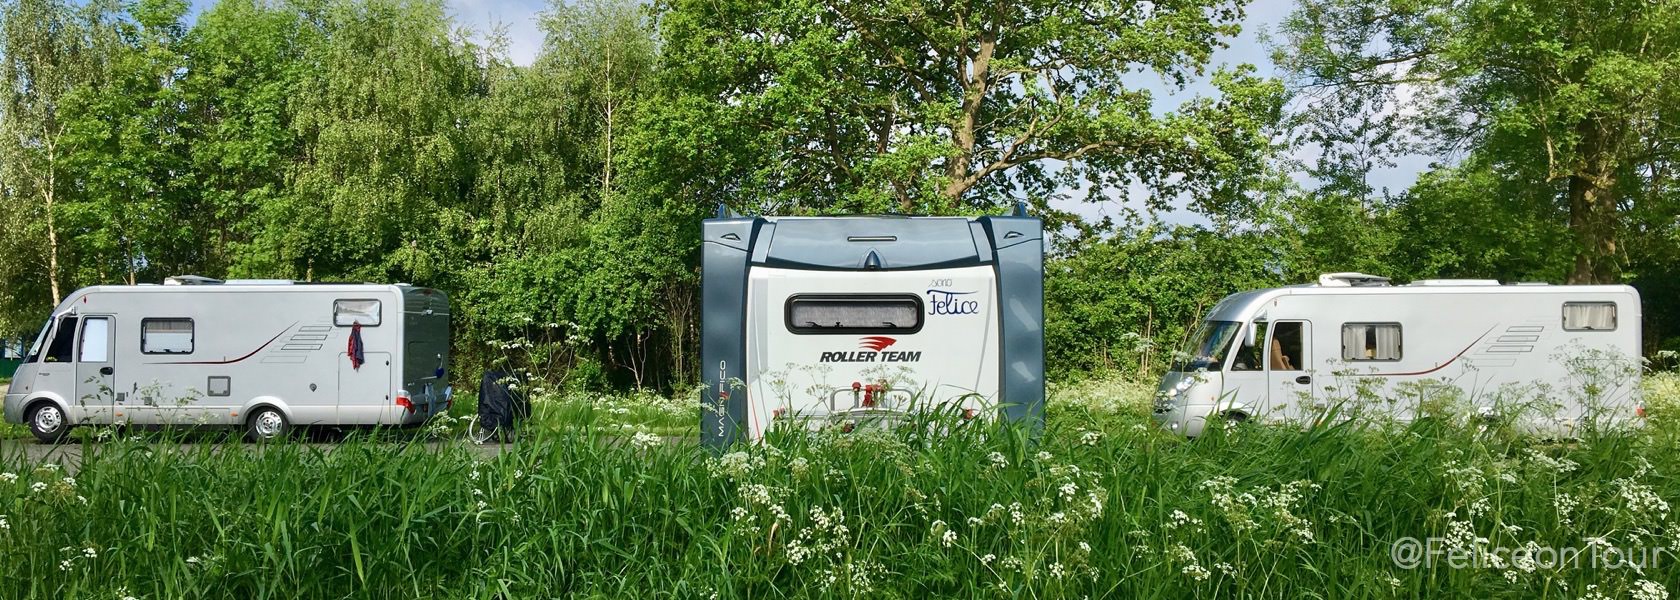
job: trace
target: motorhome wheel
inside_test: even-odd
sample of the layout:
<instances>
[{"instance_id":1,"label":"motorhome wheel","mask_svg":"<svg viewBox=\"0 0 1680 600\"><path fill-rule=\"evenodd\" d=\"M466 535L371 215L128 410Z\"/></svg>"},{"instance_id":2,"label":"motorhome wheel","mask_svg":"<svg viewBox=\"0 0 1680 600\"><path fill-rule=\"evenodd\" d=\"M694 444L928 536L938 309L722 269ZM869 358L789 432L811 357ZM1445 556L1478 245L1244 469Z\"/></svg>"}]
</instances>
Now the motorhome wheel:
<instances>
[{"instance_id":1,"label":"motorhome wheel","mask_svg":"<svg viewBox=\"0 0 1680 600\"><path fill-rule=\"evenodd\" d=\"M250 418L248 425L248 438L254 442L284 437L288 429L288 424L284 416L279 410L272 407L265 407L257 410Z\"/></svg>"},{"instance_id":2,"label":"motorhome wheel","mask_svg":"<svg viewBox=\"0 0 1680 600\"><path fill-rule=\"evenodd\" d=\"M56 405L49 403L42 403L32 410L28 420L32 432L39 441L50 444L57 443L63 439L69 428L63 411Z\"/></svg>"}]
</instances>

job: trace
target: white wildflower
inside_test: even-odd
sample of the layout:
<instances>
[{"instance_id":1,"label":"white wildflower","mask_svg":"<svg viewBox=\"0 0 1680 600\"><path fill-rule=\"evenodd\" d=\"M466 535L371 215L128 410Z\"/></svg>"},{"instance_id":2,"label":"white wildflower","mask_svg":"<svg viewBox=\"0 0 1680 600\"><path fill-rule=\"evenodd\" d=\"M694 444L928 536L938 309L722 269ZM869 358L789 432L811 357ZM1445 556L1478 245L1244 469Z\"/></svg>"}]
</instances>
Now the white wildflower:
<instances>
[{"instance_id":1,"label":"white wildflower","mask_svg":"<svg viewBox=\"0 0 1680 600\"><path fill-rule=\"evenodd\" d=\"M31 491L34 493L39 493L43 491L47 488L47 484L43 482L34 482L31 486Z\"/></svg>"},{"instance_id":2,"label":"white wildflower","mask_svg":"<svg viewBox=\"0 0 1680 600\"><path fill-rule=\"evenodd\" d=\"M1612 597L1598 590L1598 584L1590 584L1586 587L1584 595L1582 595L1580 600L1611 600Z\"/></svg>"},{"instance_id":3,"label":"white wildflower","mask_svg":"<svg viewBox=\"0 0 1680 600\"><path fill-rule=\"evenodd\" d=\"M993 467L1003 468L1008 466L1008 461L1002 453L994 451L988 455L988 459Z\"/></svg>"},{"instance_id":4,"label":"white wildflower","mask_svg":"<svg viewBox=\"0 0 1680 600\"><path fill-rule=\"evenodd\" d=\"M0 473L0 480L3 480L7 483L14 483L18 480L18 476L14 473L10 472Z\"/></svg>"},{"instance_id":5,"label":"white wildflower","mask_svg":"<svg viewBox=\"0 0 1680 600\"><path fill-rule=\"evenodd\" d=\"M1191 564L1184 567L1181 572L1186 575L1197 581L1204 581L1210 576L1210 572L1205 568L1197 564Z\"/></svg>"},{"instance_id":6,"label":"white wildflower","mask_svg":"<svg viewBox=\"0 0 1680 600\"><path fill-rule=\"evenodd\" d=\"M990 566L991 562L996 560L995 554L988 553L980 558L980 562L984 565Z\"/></svg>"},{"instance_id":7,"label":"white wildflower","mask_svg":"<svg viewBox=\"0 0 1680 600\"><path fill-rule=\"evenodd\" d=\"M1631 593L1633 600L1667 600L1668 594L1665 587L1659 583L1647 580L1640 580L1631 588Z\"/></svg>"},{"instance_id":8,"label":"white wildflower","mask_svg":"<svg viewBox=\"0 0 1680 600\"><path fill-rule=\"evenodd\" d=\"M659 445L662 441L660 437L654 434L647 432L638 432L632 439L632 443L637 449L644 450Z\"/></svg>"},{"instance_id":9,"label":"white wildflower","mask_svg":"<svg viewBox=\"0 0 1680 600\"><path fill-rule=\"evenodd\" d=\"M1050 461L1053 457L1052 453L1045 451L1039 451L1035 456L1036 459L1040 461Z\"/></svg>"},{"instance_id":10,"label":"white wildflower","mask_svg":"<svg viewBox=\"0 0 1680 600\"><path fill-rule=\"evenodd\" d=\"M1078 491L1078 485L1072 482L1068 482L1060 486L1059 490L1062 497L1065 502L1072 502Z\"/></svg>"},{"instance_id":11,"label":"white wildflower","mask_svg":"<svg viewBox=\"0 0 1680 600\"><path fill-rule=\"evenodd\" d=\"M941 542L944 547L950 547L956 543L958 535L954 530L946 530L941 537Z\"/></svg>"}]
</instances>

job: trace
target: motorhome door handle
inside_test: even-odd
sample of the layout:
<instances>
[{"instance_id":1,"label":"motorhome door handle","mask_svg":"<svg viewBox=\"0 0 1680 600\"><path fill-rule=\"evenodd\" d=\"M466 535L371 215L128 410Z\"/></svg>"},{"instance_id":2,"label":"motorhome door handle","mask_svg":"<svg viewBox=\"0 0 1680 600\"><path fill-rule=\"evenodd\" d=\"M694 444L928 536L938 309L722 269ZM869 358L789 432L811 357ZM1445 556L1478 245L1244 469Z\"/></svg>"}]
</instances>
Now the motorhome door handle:
<instances>
[{"instance_id":1,"label":"motorhome door handle","mask_svg":"<svg viewBox=\"0 0 1680 600\"><path fill-rule=\"evenodd\" d=\"M114 368L109 366L105 367L102 367L99 371L101 375L114 375Z\"/></svg>"},{"instance_id":2,"label":"motorhome door handle","mask_svg":"<svg viewBox=\"0 0 1680 600\"><path fill-rule=\"evenodd\" d=\"M1302 375L1304 376L1299 376L1294 380L1298 384L1306 385L1311 383L1311 376Z\"/></svg>"}]
</instances>

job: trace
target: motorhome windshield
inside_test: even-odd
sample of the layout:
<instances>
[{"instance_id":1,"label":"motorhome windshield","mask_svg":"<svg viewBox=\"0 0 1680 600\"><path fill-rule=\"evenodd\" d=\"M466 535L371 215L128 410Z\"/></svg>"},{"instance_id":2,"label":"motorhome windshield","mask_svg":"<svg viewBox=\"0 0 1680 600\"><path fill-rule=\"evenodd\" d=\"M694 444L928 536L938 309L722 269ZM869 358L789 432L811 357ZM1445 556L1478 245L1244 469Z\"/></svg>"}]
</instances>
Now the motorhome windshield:
<instances>
[{"instance_id":1,"label":"motorhome windshield","mask_svg":"<svg viewBox=\"0 0 1680 600\"><path fill-rule=\"evenodd\" d=\"M1205 321L1191 338L1173 365L1172 370L1183 372L1199 370L1221 370L1241 323L1229 321L1211 321Z\"/></svg>"},{"instance_id":2,"label":"motorhome windshield","mask_svg":"<svg viewBox=\"0 0 1680 600\"><path fill-rule=\"evenodd\" d=\"M36 362L39 358L45 337L52 324L52 320L48 319L41 329L30 348L27 355L25 362L30 363Z\"/></svg>"}]
</instances>

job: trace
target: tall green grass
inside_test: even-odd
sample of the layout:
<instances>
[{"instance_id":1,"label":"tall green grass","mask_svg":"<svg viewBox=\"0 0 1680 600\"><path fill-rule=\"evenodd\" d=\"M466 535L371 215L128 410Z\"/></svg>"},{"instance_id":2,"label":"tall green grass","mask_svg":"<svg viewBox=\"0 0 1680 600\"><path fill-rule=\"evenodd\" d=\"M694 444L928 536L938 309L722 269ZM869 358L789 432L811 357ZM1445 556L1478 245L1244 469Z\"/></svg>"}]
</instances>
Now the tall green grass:
<instances>
[{"instance_id":1,"label":"tall green grass","mask_svg":"<svg viewBox=\"0 0 1680 600\"><path fill-rule=\"evenodd\" d=\"M892 431L775 436L766 444L716 455L694 445L620 433L620 427L538 427L501 455L457 443L402 443L357 434L339 445L163 445L126 440L88 446L78 473L8 458L0 482L0 598L197 598L878 597L1167 598L1190 597L1346 598L1439 597L1535 598L1624 597L1677 588L1680 535L1672 505L1680 496L1680 436L1661 419L1642 429L1560 444L1491 435L1446 421L1427 420L1385 430L1332 426L1304 431L1243 425L1189 442L1160 433L1147 418L1148 385L1098 380L1055 390L1044 432L973 425L935 436L926 425ZM1395 540L1444 537L1472 554L1503 546L1667 548L1672 554L1642 570L1505 564L1475 569L1397 567L1389 554ZM1655 378L1660 395L1680 390L1672 378Z\"/></svg>"}]
</instances>

